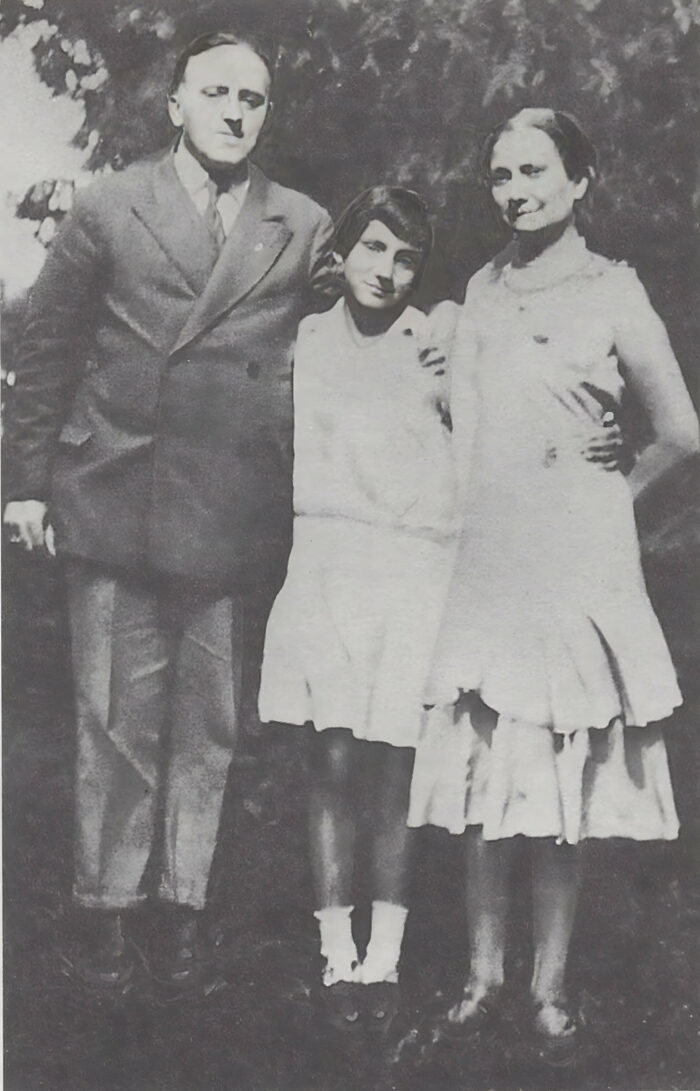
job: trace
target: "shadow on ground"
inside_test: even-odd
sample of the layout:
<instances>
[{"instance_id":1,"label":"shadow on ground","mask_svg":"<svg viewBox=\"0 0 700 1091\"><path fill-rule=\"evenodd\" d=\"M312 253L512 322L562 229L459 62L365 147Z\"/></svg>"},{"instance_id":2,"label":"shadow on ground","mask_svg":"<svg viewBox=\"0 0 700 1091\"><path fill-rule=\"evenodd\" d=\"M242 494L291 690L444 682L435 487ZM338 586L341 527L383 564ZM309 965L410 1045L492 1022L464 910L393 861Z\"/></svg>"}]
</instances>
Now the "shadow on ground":
<instances>
[{"instance_id":1,"label":"shadow on ground","mask_svg":"<svg viewBox=\"0 0 700 1091\"><path fill-rule=\"evenodd\" d=\"M335 1040L319 1028L312 1002L314 934L304 840L304 734L300 731L269 730L262 735L252 712L232 776L212 887L209 927L220 943L224 987L196 1005L159 1007L153 998L146 969L158 916L145 908L134 922L134 937L144 960L130 992L112 999L86 994L62 973L61 953L77 936L70 900L73 741L66 629L60 578L48 561L6 553L4 572L5 634L4 787L5 1088L9 1091L366 1091L376 1087L410 1091L633 1091L684 1091L700 1086L697 1046L697 936L700 913L697 716L699 705L692 595L700 535L692 510L690 478L684 478L643 517L649 586L670 640L687 698L686 706L670 721L668 739L683 831L678 844L591 843L586 849L586 878L572 955L571 984L585 1020L585 1039L575 1065L564 1070L542 1065L528 1033L521 996L528 978L528 855L523 844L516 867L516 893L511 932L511 976L515 984L499 1026L461 1050L444 1050L421 1064L414 1054L390 1074L382 1070L377 1053L360 1033ZM411 915L405 946L404 990L409 1004L419 1010L430 1005L437 989L456 984L466 956L459 900L461 877L458 844L438 831L421 831L417 838Z\"/></svg>"}]
</instances>

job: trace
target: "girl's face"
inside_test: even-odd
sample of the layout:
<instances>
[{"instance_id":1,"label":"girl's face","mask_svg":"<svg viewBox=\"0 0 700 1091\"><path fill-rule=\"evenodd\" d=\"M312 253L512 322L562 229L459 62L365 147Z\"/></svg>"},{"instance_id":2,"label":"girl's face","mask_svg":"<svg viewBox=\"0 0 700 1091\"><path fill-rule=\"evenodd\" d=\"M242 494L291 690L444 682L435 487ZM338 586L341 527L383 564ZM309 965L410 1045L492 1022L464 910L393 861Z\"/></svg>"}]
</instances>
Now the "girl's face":
<instances>
[{"instance_id":1,"label":"girl's face","mask_svg":"<svg viewBox=\"0 0 700 1091\"><path fill-rule=\"evenodd\" d=\"M588 188L588 178L574 181L568 177L558 149L548 134L538 128L529 127L505 131L497 140L492 153L490 165L490 178L491 192L504 220L518 232L533 232L559 224L571 218L576 201L582 198Z\"/></svg>"},{"instance_id":2,"label":"girl's face","mask_svg":"<svg viewBox=\"0 0 700 1091\"><path fill-rule=\"evenodd\" d=\"M344 260L343 268L346 291L361 306L374 311L387 310L403 302L412 289L416 274L422 258L422 251L398 238L382 221L372 220L365 229L357 242Z\"/></svg>"}]
</instances>

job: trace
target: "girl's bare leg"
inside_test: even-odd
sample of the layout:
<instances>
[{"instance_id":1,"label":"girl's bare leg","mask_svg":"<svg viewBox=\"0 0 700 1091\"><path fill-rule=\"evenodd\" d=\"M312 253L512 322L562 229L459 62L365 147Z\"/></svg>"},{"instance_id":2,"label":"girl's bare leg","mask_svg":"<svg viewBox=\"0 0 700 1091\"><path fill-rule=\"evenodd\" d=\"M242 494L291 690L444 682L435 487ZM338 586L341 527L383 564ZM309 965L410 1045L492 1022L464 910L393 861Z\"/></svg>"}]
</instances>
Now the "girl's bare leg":
<instances>
[{"instance_id":1,"label":"girl's bare leg","mask_svg":"<svg viewBox=\"0 0 700 1091\"><path fill-rule=\"evenodd\" d=\"M367 748L367 765L371 766L368 779L371 812L369 819L371 843L372 895L375 900L401 905L406 904L411 832L407 825L409 793L415 751L405 747L397 748L384 743L368 743Z\"/></svg>"},{"instance_id":2,"label":"girl's bare leg","mask_svg":"<svg viewBox=\"0 0 700 1091\"><path fill-rule=\"evenodd\" d=\"M324 959L323 984L327 986L356 980L357 952L352 932L351 904L356 826L356 804L354 788L357 743L347 729L328 729L314 736L312 741L309 816L310 852L317 908L314 914L318 922L321 953ZM357 1018L357 1010L352 1006L342 1014L342 1019L352 1022Z\"/></svg>"},{"instance_id":3,"label":"girl's bare leg","mask_svg":"<svg viewBox=\"0 0 700 1091\"><path fill-rule=\"evenodd\" d=\"M368 790L366 812L370 838L372 911L370 939L361 972L364 983L396 981L407 912L406 906L411 832L407 827L408 801L414 754L410 748L396 748L384 743L367 743L365 750L366 785Z\"/></svg>"},{"instance_id":4,"label":"girl's bare leg","mask_svg":"<svg viewBox=\"0 0 700 1091\"><path fill-rule=\"evenodd\" d=\"M351 901L356 830L355 755L357 743L347 729L330 729L313 735L311 749L311 775L309 809L309 826L311 863L317 906L322 909L329 906L348 906Z\"/></svg>"}]
</instances>

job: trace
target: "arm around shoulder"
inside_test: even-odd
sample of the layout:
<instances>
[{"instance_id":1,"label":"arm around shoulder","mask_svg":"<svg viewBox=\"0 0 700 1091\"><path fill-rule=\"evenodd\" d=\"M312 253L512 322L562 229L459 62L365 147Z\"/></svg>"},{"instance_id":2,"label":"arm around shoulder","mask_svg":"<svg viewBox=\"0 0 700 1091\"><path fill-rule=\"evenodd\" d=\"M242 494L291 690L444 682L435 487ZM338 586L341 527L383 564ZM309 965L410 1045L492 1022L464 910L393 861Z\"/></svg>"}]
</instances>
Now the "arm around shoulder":
<instances>
[{"instance_id":1,"label":"arm around shoulder","mask_svg":"<svg viewBox=\"0 0 700 1091\"><path fill-rule=\"evenodd\" d=\"M313 234L310 253L308 274L309 284L311 286L320 264L326 253L327 245L333 230L333 223L327 211L319 206L316 206L318 214Z\"/></svg>"}]
</instances>

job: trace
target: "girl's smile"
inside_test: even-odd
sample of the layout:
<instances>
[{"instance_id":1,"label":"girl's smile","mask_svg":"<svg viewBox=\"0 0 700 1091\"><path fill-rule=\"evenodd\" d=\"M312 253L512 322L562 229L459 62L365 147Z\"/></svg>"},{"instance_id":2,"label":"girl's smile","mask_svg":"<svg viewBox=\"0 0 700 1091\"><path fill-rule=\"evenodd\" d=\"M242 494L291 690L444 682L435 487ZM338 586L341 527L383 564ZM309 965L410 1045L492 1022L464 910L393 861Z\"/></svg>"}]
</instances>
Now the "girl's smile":
<instances>
[{"instance_id":1,"label":"girl's smile","mask_svg":"<svg viewBox=\"0 0 700 1091\"><path fill-rule=\"evenodd\" d=\"M399 238L380 220L372 220L344 260L344 276L347 295L362 307L371 310L387 310L395 307L404 301L412 289L417 270L422 256L421 251Z\"/></svg>"}]
</instances>

